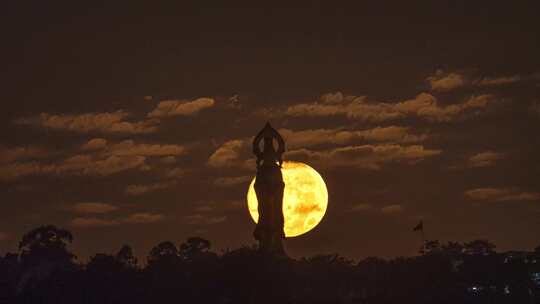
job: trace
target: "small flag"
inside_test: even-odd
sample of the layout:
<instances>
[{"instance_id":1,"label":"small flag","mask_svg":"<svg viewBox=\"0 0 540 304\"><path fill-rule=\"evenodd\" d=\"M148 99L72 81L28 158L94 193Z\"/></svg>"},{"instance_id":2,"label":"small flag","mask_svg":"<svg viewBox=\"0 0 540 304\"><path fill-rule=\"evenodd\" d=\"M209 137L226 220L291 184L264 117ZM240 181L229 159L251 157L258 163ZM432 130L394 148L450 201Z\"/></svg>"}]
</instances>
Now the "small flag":
<instances>
[{"instance_id":1,"label":"small flag","mask_svg":"<svg viewBox=\"0 0 540 304\"><path fill-rule=\"evenodd\" d=\"M423 231L423 222L422 220L413 228L413 232L418 231Z\"/></svg>"}]
</instances>

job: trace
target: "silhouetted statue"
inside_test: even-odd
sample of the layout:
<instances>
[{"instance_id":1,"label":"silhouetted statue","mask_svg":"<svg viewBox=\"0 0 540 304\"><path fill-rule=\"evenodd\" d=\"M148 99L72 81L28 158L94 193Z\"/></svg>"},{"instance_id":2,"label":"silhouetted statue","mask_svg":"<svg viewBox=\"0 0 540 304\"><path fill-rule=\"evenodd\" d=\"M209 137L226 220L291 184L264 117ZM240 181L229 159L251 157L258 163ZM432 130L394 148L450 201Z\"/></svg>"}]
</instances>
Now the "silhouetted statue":
<instances>
[{"instance_id":1,"label":"silhouetted statue","mask_svg":"<svg viewBox=\"0 0 540 304\"><path fill-rule=\"evenodd\" d=\"M258 202L258 207L259 219L254 234L255 239L259 240L259 248L262 252L277 255L285 255L283 247L282 240L285 236L284 231L284 218L282 209L284 185L281 169L282 163L282 156L285 150L285 144L283 139L277 131L267 122L263 129L258 133L253 142L253 152L257 158L257 171L255 184L254 186ZM263 141L263 148L261 152L260 141ZM274 144L274 139L277 143L277 150Z\"/></svg>"}]
</instances>

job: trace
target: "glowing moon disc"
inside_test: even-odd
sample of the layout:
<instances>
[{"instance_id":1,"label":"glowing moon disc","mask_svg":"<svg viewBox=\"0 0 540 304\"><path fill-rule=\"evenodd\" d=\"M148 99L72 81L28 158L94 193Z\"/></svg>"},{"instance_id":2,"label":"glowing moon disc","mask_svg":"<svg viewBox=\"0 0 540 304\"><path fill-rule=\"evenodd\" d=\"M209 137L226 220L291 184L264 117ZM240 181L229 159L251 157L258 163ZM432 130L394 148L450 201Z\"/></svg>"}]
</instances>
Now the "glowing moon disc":
<instances>
[{"instance_id":1,"label":"glowing moon disc","mask_svg":"<svg viewBox=\"0 0 540 304\"><path fill-rule=\"evenodd\" d=\"M284 227L286 237L294 237L306 233L315 227L322 219L326 211L328 202L328 194L326 186L323 179L319 173L305 163L285 161L281 169L285 185L283 201ZM254 187L255 177L251 183L247 195L247 199L249 211L253 220L257 222L259 217L258 210L258 203Z\"/></svg>"}]
</instances>

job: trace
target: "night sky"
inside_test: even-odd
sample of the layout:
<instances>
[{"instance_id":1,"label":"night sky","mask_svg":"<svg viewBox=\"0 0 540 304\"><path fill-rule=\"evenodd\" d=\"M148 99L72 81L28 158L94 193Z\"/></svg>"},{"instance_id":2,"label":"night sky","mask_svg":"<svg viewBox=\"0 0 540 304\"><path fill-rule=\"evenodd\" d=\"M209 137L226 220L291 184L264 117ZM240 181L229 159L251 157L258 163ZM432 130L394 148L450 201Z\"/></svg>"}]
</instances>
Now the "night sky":
<instances>
[{"instance_id":1,"label":"night sky","mask_svg":"<svg viewBox=\"0 0 540 304\"><path fill-rule=\"evenodd\" d=\"M523 3L487 1L401 1L376 5L312 1L307 5L261 7L258 1L216 4L212 1L177 2L120 5L103 1L7 1L0 12L2 100L0 115L0 253L15 251L22 234L39 225L52 224L69 229L75 236L73 250L82 260L97 252L114 253L123 243L130 244L138 256L145 257L152 246L165 239L178 243L194 234L211 240L216 251L253 243L253 224L244 199L255 170L250 141L268 119L288 143L285 159L305 162L319 171L328 185L329 208L322 222L308 234L285 241L287 250L292 257L334 252L356 259L372 255L390 257L416 254L422 240L411 229L423 218L426 238L459 241L487 238L498 245L498 250L529 250L540 244L540 27L538 1Z\"/></svg>"}]
</instances>

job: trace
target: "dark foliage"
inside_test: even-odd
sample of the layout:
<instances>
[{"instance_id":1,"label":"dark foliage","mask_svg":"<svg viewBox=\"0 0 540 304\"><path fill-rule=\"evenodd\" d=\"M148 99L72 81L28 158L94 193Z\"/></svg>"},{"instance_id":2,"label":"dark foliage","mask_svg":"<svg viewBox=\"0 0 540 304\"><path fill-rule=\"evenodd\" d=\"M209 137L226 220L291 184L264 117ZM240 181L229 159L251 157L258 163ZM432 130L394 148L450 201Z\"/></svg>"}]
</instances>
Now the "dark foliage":
<instances>
[{"instance_id":1,"label":"dark foliage","mask_svg":"<svg viewBox=\"0 0 540 304\"><path fill-rule=\"evenodd\" d=\"M210 241L197 237L189 238L178 246L171 242L162 242L151 249L144 265L138 264L130 246L123 245L115 255L100 253L93 255L86 264L78 263L68 247L73 238L70 232L53 226L42 226L24 235L18 253L9 253L0 258L0 303L270 303L439 303L538 303L540 280L540 253L538 249L529 253L520 252L496 253L494 245L483 239L465 243L427 241L417 257L402 257L388 260L369 256L358 263L335 254L314 256L298 260L261 254L254 245L226 251L218 255L212 251Z\"/></svg>"}]
</instances>

